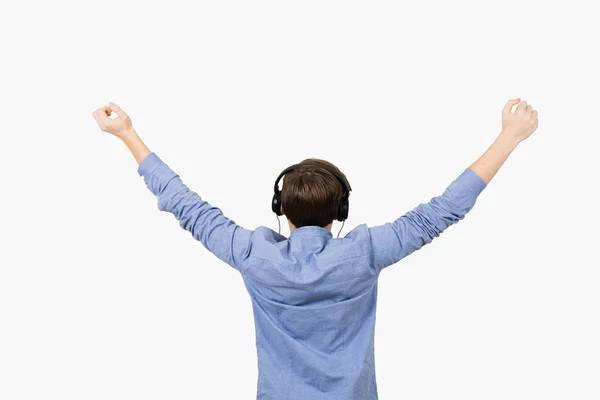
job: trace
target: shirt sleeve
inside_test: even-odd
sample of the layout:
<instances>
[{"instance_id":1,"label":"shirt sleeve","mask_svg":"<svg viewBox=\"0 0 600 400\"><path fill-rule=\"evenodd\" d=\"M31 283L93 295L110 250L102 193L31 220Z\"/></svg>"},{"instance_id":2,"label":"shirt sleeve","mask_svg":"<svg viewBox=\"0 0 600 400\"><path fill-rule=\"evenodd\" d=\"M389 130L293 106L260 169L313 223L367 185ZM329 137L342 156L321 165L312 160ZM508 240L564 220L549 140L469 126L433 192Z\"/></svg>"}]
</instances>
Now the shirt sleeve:
<instances>
[{"instance_id":1,"label":"shirt sleeve","mask_svg":"<svg viewBox=\"0 0 600 400\"><path fill-rule=\"evenodd\" d=\"M373 251L373 260L374 266L378 271L397 262L403 258L427 244L440 235L445 229L463 219L468 212L474 207L477 198L487 185L483 179L469 167L464 170L446 189L443 194L432 198L429 202L420 204L412 210L403 215L394 221L369 228L370 238Z\"/></svg>"},{"instance_id":2,"label":"shirt sleeve","mask_svg":"<svg viewBox=\"0 0 600 400\"><path fill-rule=\"evenodd\" d=\"M143 159L138 168L138 174L143 177L147 187L157 198L158 210L172 213L179 222L180 226L191 233L194 238L202 243L204 247L220 259L239 271L241 261L245 258L249 248L252 231L243 228L223 215L220 209L210 204L188 188L176 173L153 152Z\"/></svg>"}]
</instances>

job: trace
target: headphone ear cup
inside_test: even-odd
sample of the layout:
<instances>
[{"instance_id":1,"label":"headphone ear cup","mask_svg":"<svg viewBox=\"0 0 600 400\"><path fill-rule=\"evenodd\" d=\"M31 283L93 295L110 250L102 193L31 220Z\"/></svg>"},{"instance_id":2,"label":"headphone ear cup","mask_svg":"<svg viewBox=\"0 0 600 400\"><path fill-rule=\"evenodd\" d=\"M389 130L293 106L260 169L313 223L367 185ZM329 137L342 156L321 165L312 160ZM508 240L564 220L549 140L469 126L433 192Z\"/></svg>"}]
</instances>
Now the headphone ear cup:
<instances>
[{"instance_id":1,"label":"headphone ear cup","mask_svg":"<svg viewBox=\"0 0 600 400\"><path fill-rule=\"evenodd\" d=\"M272 211L276 213L276 215L280 216L282 215L280 207L281 202L280 199L280 195L279 193L275 193L273 196L272 203Z\"/></svg>"},{"instance_id":2,"label":"headphone ear cup","mask_svg":"<svg viewBox=\"0 0 600 400\"><path fill-rule=\"evenodd\" d=\"M346 220L348 218L349 206L348 198L344 197L340 202L339 208L338 211L338 216L337 220L341 222L342 221Z\"/></svg>"}]
</instances>

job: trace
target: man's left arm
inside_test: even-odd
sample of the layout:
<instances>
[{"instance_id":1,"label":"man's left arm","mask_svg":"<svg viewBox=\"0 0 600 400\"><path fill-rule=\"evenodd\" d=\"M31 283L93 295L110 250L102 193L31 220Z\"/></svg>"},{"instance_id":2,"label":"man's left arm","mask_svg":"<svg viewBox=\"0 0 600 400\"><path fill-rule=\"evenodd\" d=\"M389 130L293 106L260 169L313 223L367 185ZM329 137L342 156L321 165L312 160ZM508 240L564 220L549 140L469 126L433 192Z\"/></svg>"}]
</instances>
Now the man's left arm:
<instances>
[{"instance_id":1,"label":"man's left arm","mask_svg":"<svg viewBox=\"0 0 600 400\"><path fill-rule=\"evenodd\" d=\"M249 249L252 231L245 229L223 215L220 209L213 206L187 187L176 173L153 152L148 149L136 133L127 114L114 103L110 103L108 107L103 107L97 110L93 114L102 130L113 134L121 139L129 149L139 165L138 174L143 177L146 185L151 192L157 197L159 210L171 212L179 222L181 227L187 230L211 252L234 268L240 270L240 263ZM108 118L113 110L119 117L112 119Z\"/></svg>"}]
</instances>

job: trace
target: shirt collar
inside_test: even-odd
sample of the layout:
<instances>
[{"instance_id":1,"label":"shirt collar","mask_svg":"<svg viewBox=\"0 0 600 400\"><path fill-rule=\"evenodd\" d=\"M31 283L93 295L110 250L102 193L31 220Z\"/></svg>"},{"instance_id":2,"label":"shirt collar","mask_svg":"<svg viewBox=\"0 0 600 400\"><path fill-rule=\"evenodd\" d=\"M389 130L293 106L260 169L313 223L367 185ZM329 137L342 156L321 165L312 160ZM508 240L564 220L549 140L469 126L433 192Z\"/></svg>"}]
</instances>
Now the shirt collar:
<instances>
[{"instance_id":1,"label":"shirt collar","mask_svg":"<svg viewBox=\"0 0 600 400\"><path fill-rule=\"evenodd\" d=\"M329 237L333 237L332 232L327 229L323 227L315 226L304 226L294 229L296 230L291 231L289 237L291 238L295 236L308 236Z\"/></svg>"}]
</instances>

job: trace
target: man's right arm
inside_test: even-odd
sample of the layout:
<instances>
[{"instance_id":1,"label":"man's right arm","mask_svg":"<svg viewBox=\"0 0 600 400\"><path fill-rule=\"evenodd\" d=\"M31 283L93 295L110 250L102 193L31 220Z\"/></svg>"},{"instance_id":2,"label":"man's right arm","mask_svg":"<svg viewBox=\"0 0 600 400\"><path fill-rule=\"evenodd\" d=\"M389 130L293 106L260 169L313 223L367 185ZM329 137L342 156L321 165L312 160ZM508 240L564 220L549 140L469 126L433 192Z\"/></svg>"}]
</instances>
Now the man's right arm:
<instances>
[{"instance_id":1,"label":"man's right arm","mask_svg":"<svg viewBox=\"0 0 600 400\"><path fill-rule=\"evenodd\" d=\"M372 262L378 271L393 264L429 243L451 225L463 219L473 207L478 196L496 174L507 158L521 141L529 137L538 126L537 112L524 102L514 99L508 101L502 113L502 132L483 155L461 173L446 189L442 195L433 198L427 203L423 203L392 222L369 228L374 257ZM515 112L511 112L512 107L518 104Z\"/></svg>"}]
</instances>

